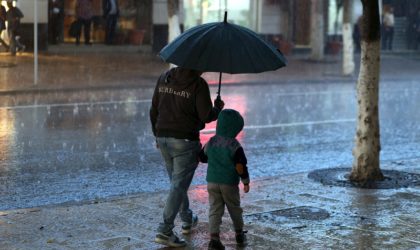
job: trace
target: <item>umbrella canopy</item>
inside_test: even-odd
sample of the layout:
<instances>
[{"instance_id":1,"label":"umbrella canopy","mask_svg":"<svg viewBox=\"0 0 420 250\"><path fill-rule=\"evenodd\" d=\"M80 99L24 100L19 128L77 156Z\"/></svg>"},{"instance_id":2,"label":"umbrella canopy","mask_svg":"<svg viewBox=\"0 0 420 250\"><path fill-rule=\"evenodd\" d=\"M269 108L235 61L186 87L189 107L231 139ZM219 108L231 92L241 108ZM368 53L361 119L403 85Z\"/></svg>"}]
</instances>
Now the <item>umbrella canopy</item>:
<instances>
[{"instance_id":1,"label":"umbrella canopy","mask_svg":"<svg viewBox=\"0 0 420 250\"><path fill-rule=\"evenodd\" d=\"M159 56L166 62L171 63L184 68L192 69L204 72L215 72L235 74L238 73L257 73L274 70L286 66L286 60L283 54L276 48L262 39L258 34L247 28L226 22L227 14L225 11L225 18L224 22L209 23L197 26L190 29L183 33L161 50ZM219 83L219 93L220 91L220 81ZM219 79L221 82L221 74Z\"/></svg>"}]
</instances>

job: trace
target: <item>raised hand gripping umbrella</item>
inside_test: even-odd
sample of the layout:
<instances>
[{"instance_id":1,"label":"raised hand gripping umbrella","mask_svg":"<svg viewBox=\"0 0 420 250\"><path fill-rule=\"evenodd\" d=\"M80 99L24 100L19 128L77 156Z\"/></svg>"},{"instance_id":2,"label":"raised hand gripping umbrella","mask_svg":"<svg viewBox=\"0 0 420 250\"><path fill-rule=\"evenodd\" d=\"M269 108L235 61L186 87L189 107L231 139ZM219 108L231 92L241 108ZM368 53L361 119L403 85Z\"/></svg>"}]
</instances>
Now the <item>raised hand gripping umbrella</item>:
<instances>
[{"instance_id":1,"label":"raised hand gripping umbrella","mask_svg":"<svg viewBox=\"0 0 420 250\"><path fill-rule=\"evenodd\" d=\"M281 51L265 41L257 34L251 30L241 26L233 24L227 22L227 13L225 11L224 22L218 22L199 25L190 29L183 33L165 47L159 52L159 56L166 62L171 63L183 68L192 69L204 72L220 72L219 78L218 97L220 99L220 94L222 73L228 73L232 74L243 73L259 73L274 70L286 66L286 60Z\"/></svg>"}]
</instances>

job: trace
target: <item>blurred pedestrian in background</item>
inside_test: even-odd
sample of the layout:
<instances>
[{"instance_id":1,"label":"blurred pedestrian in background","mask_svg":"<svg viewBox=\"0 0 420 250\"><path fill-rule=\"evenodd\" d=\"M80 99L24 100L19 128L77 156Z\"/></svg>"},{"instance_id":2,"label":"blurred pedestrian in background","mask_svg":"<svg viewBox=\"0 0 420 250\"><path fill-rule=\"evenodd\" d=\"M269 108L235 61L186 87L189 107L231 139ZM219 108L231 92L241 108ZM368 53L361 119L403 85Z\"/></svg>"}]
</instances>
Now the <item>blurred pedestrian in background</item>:
<instances>
[{"instance_id":1,"label":"blurred pedestrian in background","mask_svg":"<svg viewBox=\"0 0 420 250\"><path fill-rule=\"evenodd\" d=\"M62 40L63 18L64 20L64 1L62 0L49 0L49 12L50 38L50 42L53 44L57 44L61 42Z\"/></svg>"},{"instance_id":2,"label":"blurred pedestrian in background","mask_svg":"<svg viewBox=\"0 0 420 250\"><path fill-rule=\"evenodd\" d=\"M393 7L389 6L385 6L383 16L383 20L382 29L383 33L382 40L382 49L387 50L392 50L393 39L394 35L394 25L395 23Z\"/></svg>"},{"instance_id":3,"label":"blurred pedestrian in background","mask_svg":"<svg viewBox=\"0 0 420 250\"><path fill-rule=\"evenodd\" d=\"M76 45L80 44L81 31L83 27L84 38L84 41L85 45L91 45L90 38L90 30L92 21L93 13L93 5L92 0L77 0L76 7L76 14L80 29L76 37Z\"/></svg>"},{"instance_id":4,"label":"blurred pedestrian in background","mask_svg":"<svg viewBox=\"0 0 420 250\"><path fill-rule=\"evenodd\" d=\"M4 6L3 5L2 6L0 1L0 3L0 44L7 50L5 51L9 51L9 47L6 42L2 39L2 35L3 31L6 29L6 10Z\"/></svg>"},{"instance_id":5,"label":"blurred pedestrian in background","mask_svg":"<svg viewBox=\"0 0 420 250\"><path fill-rule=\"evenodd\" d=\"M20 21L24 16L20 9L17 7L13 6L13 2L12 0L8 0L7 3L8 9L6 15L8 26L7 25L8 34L10 42L9 47L10 47L10 51L12 55L16 55L16 52L23 51L25 50L25 46L20 42L19 27L20 29Z\"/></svg>"},{"instance_id":6,"label":"blurred pedestrian in background","mask_svg":"<svg viewBox=\"0 0 420 250\"><path fill-rule=\"evenodd\" d=\"M361 17L359 17L354 25L352 37L353 37L353 40L355 48L355 52L357 53L361 52L361 34L360 30L361 24Z\"/></svg>"},{"instance_id":7,"label":"blurred pedestrian in background","mask_svg":"<svg viewBox=\"0 0 420 250\"><path fill-rule=\"evenodd\" d=\"M113 44L115 32L119 15L119 9L118 0L103 0L103 5L102 3L103 11L103 17L104 17L106 21L105 32L105 44L109 45Z\"/></svg>"}]
</instances>

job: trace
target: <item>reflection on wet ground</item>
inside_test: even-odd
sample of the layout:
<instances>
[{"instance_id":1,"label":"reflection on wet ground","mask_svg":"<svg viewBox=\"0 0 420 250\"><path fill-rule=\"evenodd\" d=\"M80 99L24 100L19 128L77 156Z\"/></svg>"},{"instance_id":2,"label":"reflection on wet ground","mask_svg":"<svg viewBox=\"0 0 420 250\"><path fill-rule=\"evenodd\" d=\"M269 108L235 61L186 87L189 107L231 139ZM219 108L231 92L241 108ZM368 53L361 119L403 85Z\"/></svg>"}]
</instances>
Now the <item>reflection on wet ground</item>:
<instances>
[{"instance_id":1,"label":"reflection on wet ground","mask_svg":"<svg viewBox=\"0 0 420 250\"><path fill-rule=\"evenodd\" d=\"M55 92L8 95L1 99L0 118L0 180L0 210L93 199L125 194L154 191L167 188L167 179L159 153L155 148L149 121L149 110L153 87L82 91ZM262 84L226 85L221 91L227 108L234 108L241 112L245 119L245 129L239 138L247 153L252 179L306 171L315 169L351 165L356 113L355 88L354 83ZM383 82L380 97L381 138L382 144L381 160L385 169L388 163L420 158L420 114L417 109L420 96L420 87L415 81L400 82L396 85L392 82ZM199 165L193 184L205 184L206 165ZM214 132L214 123L206 126L201 139L204 143ZM216 89L211 86L211 92L216 94Z\"/></svg>"}]
</instances>

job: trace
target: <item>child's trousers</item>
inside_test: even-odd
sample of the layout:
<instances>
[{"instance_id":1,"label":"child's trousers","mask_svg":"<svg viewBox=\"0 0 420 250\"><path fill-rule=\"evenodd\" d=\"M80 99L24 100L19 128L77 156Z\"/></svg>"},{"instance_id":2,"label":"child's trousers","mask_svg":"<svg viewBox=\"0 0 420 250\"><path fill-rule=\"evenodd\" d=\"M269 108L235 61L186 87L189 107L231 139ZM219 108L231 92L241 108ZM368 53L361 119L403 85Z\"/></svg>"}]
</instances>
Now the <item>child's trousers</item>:
<instances>
[{"instance_id":1,"label":"child's trousers","mask_svg":"<svg viewBox=\"0 0 420 250\"><path fill-rule=\"evenodd\" d=\"M225 205L226 205L234 226L235 231L241 231L243 228L243 210L240 205L240 194L238 185L231 185L212 183L208 183L207 187L209 196L209 203L210 207L209 214L209 230L210 234L220 234L220 226L222 222L222 217L224 213L224 209Z\"/></svg>"}]
</instances>

